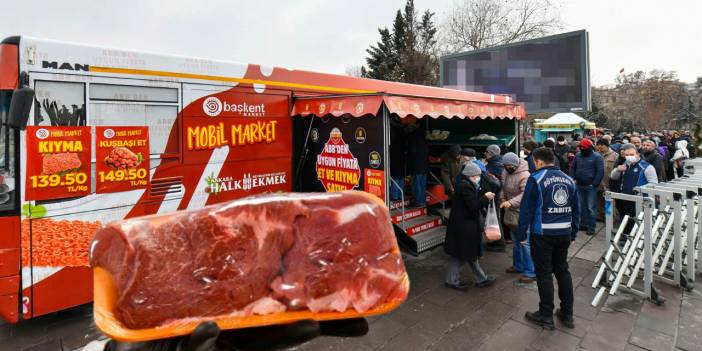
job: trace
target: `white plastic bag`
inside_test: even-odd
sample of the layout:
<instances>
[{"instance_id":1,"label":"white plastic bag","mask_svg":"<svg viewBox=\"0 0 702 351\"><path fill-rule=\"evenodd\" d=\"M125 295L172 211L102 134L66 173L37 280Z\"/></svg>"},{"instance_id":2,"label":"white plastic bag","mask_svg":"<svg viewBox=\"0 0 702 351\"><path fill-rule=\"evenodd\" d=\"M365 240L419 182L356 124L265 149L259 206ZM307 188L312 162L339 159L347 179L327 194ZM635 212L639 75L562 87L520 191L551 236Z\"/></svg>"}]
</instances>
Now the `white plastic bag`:
<instances>
[{"instance_id":1,"label":"white plastic bag","mask_svg":"<svg viewBox=\"0 0 702 351\"><path fill-rule=\"evenodd\" d=\"M500 240L502 236L496 209L495 203L493 198L490 203L488 207L485 224L485 237L486 241L491 242L495 241Z\"/></svg>"}]
</instances>

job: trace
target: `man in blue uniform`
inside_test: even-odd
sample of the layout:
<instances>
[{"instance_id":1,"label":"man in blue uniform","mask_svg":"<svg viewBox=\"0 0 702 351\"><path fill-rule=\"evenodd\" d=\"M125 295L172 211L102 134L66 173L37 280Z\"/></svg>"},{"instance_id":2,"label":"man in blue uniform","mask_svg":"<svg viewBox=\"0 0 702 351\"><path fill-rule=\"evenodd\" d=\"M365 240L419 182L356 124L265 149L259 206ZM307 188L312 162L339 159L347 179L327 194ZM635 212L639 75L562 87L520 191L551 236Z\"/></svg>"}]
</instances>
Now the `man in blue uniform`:
<instances>
[{"instance_id":1,"label":"man in blue uniform","mask_svg":"<svg viewBox=\"0 0 702 351\"><path fill-rule=\"evenodd\" d=\"M569 245L575 238L578 231L579 208L578 195L574 181L555 165L555 157L553 151L547 148L538 148L532 153L537 171L529 177L522 200L518 228L512 239L530 243L532 259L534 263L540 300L538 312L526 312L526 319L547 329L553 330L554 291L552 274L556 276L559 297L561 304L555 314L565 327L573 328L573 289L571 276L568 267L567 258Z\"/></svg>"}]
</instances>

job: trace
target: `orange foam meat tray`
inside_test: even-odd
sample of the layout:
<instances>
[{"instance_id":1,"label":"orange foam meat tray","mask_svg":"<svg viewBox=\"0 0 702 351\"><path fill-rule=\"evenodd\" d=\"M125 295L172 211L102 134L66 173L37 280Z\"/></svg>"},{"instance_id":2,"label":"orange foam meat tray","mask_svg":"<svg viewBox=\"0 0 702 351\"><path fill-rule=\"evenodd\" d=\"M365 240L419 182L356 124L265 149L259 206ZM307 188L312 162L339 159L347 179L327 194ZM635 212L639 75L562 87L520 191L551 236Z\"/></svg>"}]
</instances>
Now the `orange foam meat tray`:
<instances>
[{"instance_id":1,"label":"orange foam meat tray","mask_svg":"<svg viewBox=\"0 0 702 351\"><path fill-rule=\"evenodd\" d=\"M214 321L223 330L273 325L290 323L302 320L313 320L320 321L346 319L371 316L386 313L396 308L405 301L407 294L395 300L388 301L366 312L360 313L353 310L342 312L314 312L307 310L282 312L268 315L236 316L227 315L203 318L196 318L170 323L164 326L145 329L129 329L115 318L114 311L117 302L118 294L117 289L109 272L101 267L95 267L93 271L94 275L94 317L96 326L105 334L115 340L126 342L137 342L168 338L190 334L201 322L208 320ZM406 271L401 282L405 291L409 293L409 279Z\"/></svg>"}]
</instances>

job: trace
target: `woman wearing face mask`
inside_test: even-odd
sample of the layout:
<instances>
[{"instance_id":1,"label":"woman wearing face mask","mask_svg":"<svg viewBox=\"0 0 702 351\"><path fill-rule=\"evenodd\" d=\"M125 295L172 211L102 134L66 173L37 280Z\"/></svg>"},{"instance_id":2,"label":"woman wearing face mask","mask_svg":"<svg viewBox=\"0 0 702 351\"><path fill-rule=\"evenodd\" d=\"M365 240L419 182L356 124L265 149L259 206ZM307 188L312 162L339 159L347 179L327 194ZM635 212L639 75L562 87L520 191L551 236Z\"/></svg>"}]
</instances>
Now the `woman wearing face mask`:
<instances>
[{"instance_id":1,"label":"woman wearing face mask","mask_svg":"<svg viewBox=\"0 0 702 351\"><path fill-rule=\"evenodd\" d=\"M484 212L490 200L494 199L495 195L491 188L491 184L481 179L481 169L472 162L468 162L464 166L452 198L452 208L449 218L444 247L445 252L451 257L447 270L445 281L447 287L459 290L466 290L468 285L460 279L460 272L465 263L469 264L475 278L475 287L481 287L491 286L494 282L495 278L486 274L479 265L478 259L482 254L482 237L484 229Z\"/></svg>"},{"instance_id":2,"label":"woman wearing face mask","mask_svg":"<svg viewBox=\"0 0 702 351\"><path fill-rule=\"evenodd\" d=\"M527 182L530 175L527 162L521 159L515 154L510 152L503 156L503 162L505 169L501 179L503 186L499 196L499 207L505 211L503 229L507 238L507 232L516 230L518 225L519 211L522 199ZM512 266L506 269L506 273L521 273L519 283L530 283L534 281L536 277L528 243L513 242L513 262Z\"/></svg>"}]
</instances>

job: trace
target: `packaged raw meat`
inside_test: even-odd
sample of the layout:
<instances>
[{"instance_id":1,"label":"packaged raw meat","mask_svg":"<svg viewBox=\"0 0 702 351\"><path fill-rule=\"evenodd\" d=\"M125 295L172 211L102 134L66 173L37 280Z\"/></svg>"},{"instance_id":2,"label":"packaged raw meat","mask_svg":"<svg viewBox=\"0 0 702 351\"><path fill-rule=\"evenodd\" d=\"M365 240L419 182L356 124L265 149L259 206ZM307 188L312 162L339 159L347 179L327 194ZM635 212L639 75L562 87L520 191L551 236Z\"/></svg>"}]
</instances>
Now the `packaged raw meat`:
<instances>
[{"instance_id":1,"label":"packaged raw meat","mask_svg":"<svg viewBox=\"0 0 702 351\"><path fill-rule=\"evenodd\" d=\"M501 229L499 224L499 220L497 216L496 206L493 199L489 204L485 224L485 239L489 242L496 241L501 239Z\"/></svg>"},{"instance_id":2,"label":"packaged raw meat","mask_svg":"<svg viewBox=\"0 0 702 351\"><path fill-rule=\"evenodd\" d=\"M304 319L324 320L350 318L384 313L397 307L406 299L409 283L386 206L376 196L356 191L322 194L273 194L256 196L195 210L135 218L111 223L97 232L91 244L90 258L94 271L94 313L96 325L109 336L122 341L140 341L188 334L202 321L213 320L223 329L228 329L286 323Z\"/></svg>"}]
</instances>

